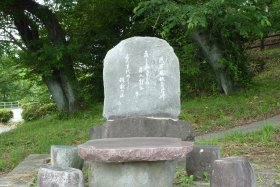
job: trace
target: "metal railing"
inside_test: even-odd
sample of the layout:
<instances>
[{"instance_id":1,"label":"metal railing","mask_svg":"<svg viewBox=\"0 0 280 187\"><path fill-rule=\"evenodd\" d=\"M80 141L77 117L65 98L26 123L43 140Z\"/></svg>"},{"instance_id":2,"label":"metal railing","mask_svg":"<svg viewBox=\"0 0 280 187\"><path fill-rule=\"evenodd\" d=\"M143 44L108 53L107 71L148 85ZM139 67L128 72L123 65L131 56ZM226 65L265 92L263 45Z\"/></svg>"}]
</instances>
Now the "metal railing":
<instances>
[{"instance_id":1,"label":"metal railing","mask_svg":"<svg viewBox=\"0 0 280 187\"><path fill-rule=\"evenodd\" d=\"M0 102L0 109L3 108L1 109L6 108L15 108L20 107L20 103L17 101L15 102Z\"/></svg>"}]
</instances>

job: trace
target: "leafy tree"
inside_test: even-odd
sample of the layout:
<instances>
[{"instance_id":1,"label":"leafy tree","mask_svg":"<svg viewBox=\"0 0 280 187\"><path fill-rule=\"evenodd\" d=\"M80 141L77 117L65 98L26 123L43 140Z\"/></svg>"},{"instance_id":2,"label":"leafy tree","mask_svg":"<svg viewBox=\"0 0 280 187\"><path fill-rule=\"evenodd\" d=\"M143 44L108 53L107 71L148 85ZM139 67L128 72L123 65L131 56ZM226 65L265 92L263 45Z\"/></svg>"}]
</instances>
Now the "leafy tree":
<instances>
[{"instance_id":1,"label":"leafy tree","mask_svg":"<svg viewBox=\"0 0 280 187\"><path fill-rule=\"evenodd\" d=\"M179 44L184 44L186 40L191 39L198 45L203 55L215 73L217 85L226 95L230 94L237 85L248 79L248 75L246 71L246 59L244 53L245 47L243 43L263 37L265 29L271 25L264 7L269 5L269 1L237 0L208 0L194 1L190 0L186 1L176 0L150 0L140 2L135 9L136 16L144 16L146 21L150 22L154 19L154 25L164 38L173 40L173 38L181 39L175 41Z\"/></svg>"},{"instance_id":2,"label":"leafy tree","mask_svg":"<svg viewBox=\"0 0 280 187\"><path fill-rule=\"evenodd\" d=\"M79 0L75 6L73 6L63 13L60 17L66 25L67 31L70 38L70 45L74 47L75 51L72 55L76 64L76 68L81 86L82 93L88 98L96 100L103 99L103 77L102 73L103 65L103 60L107 52L118 43L122 40L132 36L153 35L153 30L145 24L142 24L137 21L132 19L134 15L133 10L139 2L139 0Z\"/></svg>"},{"instance_id":3,"label":"leafy tree","mask_svg":"<svg viewBox=\"0 0 280 187\"><path fill-rule=\"evenodd\" d=\"M113 1L109 0L80 0L74 1L65 0L45 1L45 5L40 5L32 0L28 0L23 2L19 1L4 1L2 10L2 14L9 15L9 18L2 19L5 21L5 26L9 25L10 27L17 26L15 21L22 18L27 26L27 31L18 32L21 36L23 43L17 38L9 38L12 43L19 43L22 51L21 53L17 52L20 55L21 63L24 62L25 66L33 73L42 75L44 82L48 85L49 89L60 108L71 112L69 107L74 99L73 104L81 97L90 101L103 98L103 85L102 76L103 60L107 51L123 39L135 35L148 35L154 31L144 25L138 24L132 18L134 14L133 9L139 2L139 0L117 0ZM17 14L12 11L13 5L17 5ZM21 29L20 25L16 29L17 32ZM71 100L71 95L76 97ZM79 82L79 87L76 86ZM65 100L67 102L60 102ZM71 101L68 101L69 97Z\"/></svg>"},{"instance_id":4,"label":"leafy tree","mask_svg":"<svg viewBox=\"0 0 280 187\"><path fill-rule=\"evenodd\" d=\"M270 0L267 6L268 7L265 7L270 20L271 20L272 25L271 29L267 31L268 33L271 32L276 32L278 31L279 33L280 27L280 21L279 23L280 17L280 0Z\"/></svg>"},{"instance_id":5,"label":"leafy tree","mask_svg":"<svg viewBox=\"0 0 280 187\"><path fill-rule=\"evenodd\" d=\"M72 114L76 112L79 102L78 82L74 70L73 61L68 48L68 42L66 39L66 35L56 16L51 9L32 0L5 0L0 2L0 14L2 22L1 27L4 31L9 39L11 41L19 46L23 52L21 57L25 57L26 65L36 73L41 75L51 94L57 105L58 109ZM17 32L21 38L21 40L19 40L15 37L14 32Z\"/></svg>"},{"instance_id":6,"label":"leafy tree","mask_svg":"<svg viewBox=\"0 0 280 187\"><path fill-rule=\"evenodd\" d=\"M45 85L42 85L42 81L38 81L39 76L29 76L29 72L26 68L22 67L17 64L16 60L7 55L8 54L3 53L0 57L0 101L15 101L28 102L32 101L49 102L50 97L48 93Z\"/></svg>"}]
</instances>

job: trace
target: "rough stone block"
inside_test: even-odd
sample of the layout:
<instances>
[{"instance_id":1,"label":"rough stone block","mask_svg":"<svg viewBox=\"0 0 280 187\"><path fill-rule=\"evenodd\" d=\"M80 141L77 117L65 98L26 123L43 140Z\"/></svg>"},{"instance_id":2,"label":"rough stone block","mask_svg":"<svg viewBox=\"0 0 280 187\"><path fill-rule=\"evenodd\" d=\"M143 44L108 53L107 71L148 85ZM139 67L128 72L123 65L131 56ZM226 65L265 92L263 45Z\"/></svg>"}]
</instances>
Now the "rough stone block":
<instances>
[{"instance_id":1,"label":"rough stone block","mask_svg":"<svg viewBox=\"0 0 280 187\"><path fill-rule=\"evenodd\" d=\"M176 168L176 161L162 161L158 162L137 162L115 163L103 163L95 162L91 163L91 166L89 174L89 186L96 187L172 187L174 177Z\"/></svg>"},{"instance_id":2,"label":"rough stone block","mask_svg":"<svg viewBox=\"0 0 280 187\"><path fill-rule=\"evenodd\" d=\"M245 158L241 157L227 157L229 158L225 158L214 161L212 174L210 179L211 187L255 187L256 185L256 179L255 174L250 164Z\"/></svg>"},{"instance_id":3,"label":"rough stone block","mask_svg":"<svg viewBox=\"0 0 280 187\"><path fill-rule=\"evenodd\" d=\"M82 171L77 169L71 168L64 169L57 167L47 166L43 166L45 167L41 167L38 173L38 187L84 187L84 183Z\"/></svg>"},{"instance_id":4,"label":"rough stone block","mask_svg":"<svg viewBox=\"0 0 280 187\"><path fill-rule=\"evenodd\" d=\"M202 179L205 177L204 174L206 171L211 176L212 168L214 161L220 158L220 148L217 146L199 145L195 145L192 151L187 155L186 162L186 170L189 175L193 175L196 179Z\"/></svg>"},{"instance_id":5,"label":"rough stone block","mask_svg":"<svg viewBox=\"0 0 280 187\"><path fill-rule=\"evenodd\" d=\"M106 119L112 119L128 117L155 117L177 119L180 112L180 81L179 62L177 57L174 52L173 48L165 41L161 39L153 37L134 37L122 41L116 46L108 52L104 60L104 67L103 72L105 99L104 100L104 109L103 114Z\"/></svg>"},{"instance_id":6,"label":"rough stone block","mask_svg":"<svg viewBox=\"0 0 280 187\"><path fill-rule=\"evenodd\" d=\"M83 159L80 158L77 151L77 147L73 146L66 146L58 145L55 145L51 146L51 162L52 166L64 168L69 168L67 167L79 169L81 170L83 166Z\"/></svg>"},{"instance_id":7,"label":"rough stone block","mask_svg":"<svg viewBox=\"0 0 280 187\"><path fill-rule=\"evenodd\" d=\"M90 132L90 140L96 139L113 138L137 137L173 137L182 139L184 141L194 141L194 133L193 135L191 124L185 121L179 121L159 119L143 118L125 118L121 119L117 119L113 121L108 121L103 125L93 127Z\"/></svg>"}]
</instances>

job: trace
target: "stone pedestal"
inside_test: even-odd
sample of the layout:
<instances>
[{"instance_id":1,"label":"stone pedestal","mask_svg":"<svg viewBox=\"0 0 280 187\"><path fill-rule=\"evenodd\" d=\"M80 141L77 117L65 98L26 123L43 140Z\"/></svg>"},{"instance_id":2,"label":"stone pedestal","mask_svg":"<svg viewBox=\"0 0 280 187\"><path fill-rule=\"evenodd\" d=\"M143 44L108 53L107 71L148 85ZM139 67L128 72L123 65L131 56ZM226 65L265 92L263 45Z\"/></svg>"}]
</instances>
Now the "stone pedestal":
<instances>
[{"instance_id":1,"label":"stone pedestal","mask_svg":"<svg viewBox=\"0 0 280 187\"><path fill-rule=\"evenodd\" d=\"M90 187L123 187L127 186L140 187L140 186L151 187L159 186L164 187L172 187L173 179L175 174L176 164L176 159L185 157L192 149L194 143L182 141L177 138L154 138L149 137L145 138L112 138L87 141L87 143L78 146L78 152L80 156L86 160L90 161L90 166L89 181Z\"/></svg>"},{"instance_id":2,"label":"stone pedestal","mask_svg":"<svg viewBox=\"0 0 280 187\"><path fill-rule=\"evenodd\" d=\"M211 187L255 187L256 185L256 181L255 174L250 164L245 158L241 157L227 157L229 158L225 158L214 161L212 174L211 177L210 184L211 182Z\"/></svg>"},{"instance_id":3,"label":"stone pedestal","mask_svg":"<svg viewBox=\"0 0 280 187\"><path fill-rule=\"evenodd\" d=\"M38 187L84 187L83 175L81 170L76 169L72 168L64 169L57 167L47 166L43 166L45 167L41 167L38 173Z\"/></svg>"},{"instance_id":4,"label":"stone pedestal","mask_svg":"<svg viewBox=\"0 0 280 187\"><path fill-rule=\"evenodd\" d=\"M105 122L105 124L93 127L90 132L90 138L91 140L95 139L112 138L140 137L168 137L179 138L184 141L194 141L194 133L193 135L191 124L185 121L178 120L178 121L173 120L169 119L157 119L138 117L132 118L123 118L117 119L110 121Z\"/></svg>"},{"instance_id":5,"label":"stone pedestal","mask_svg":"<svg viewBox=\"0 0 280 187\"><path fill-rule=\"evenodd\" d=\"M73 146L54 145L52 146L51 147L51 163L53 167L69 168L67 167L79 169L81 170L83 166L83 161L79 156L77 152L77 147Z\"/></svg>"},{"instance_id":6,"label":"stone pedestal","mask_svg":"<svg viewBox=\"0 0 280 187\"><path fill-rule=\"evenodd\" d=\"M132 187L130 186L137 187L154 187L158 186L163 187L171 187L173 182L174 175L176 167L176 161L160 161L146 162L140 161L142 162L134 162L114 163L110 163L92 162L90 167L89 186L92 187Z\"/></svg>"}]
</instances>

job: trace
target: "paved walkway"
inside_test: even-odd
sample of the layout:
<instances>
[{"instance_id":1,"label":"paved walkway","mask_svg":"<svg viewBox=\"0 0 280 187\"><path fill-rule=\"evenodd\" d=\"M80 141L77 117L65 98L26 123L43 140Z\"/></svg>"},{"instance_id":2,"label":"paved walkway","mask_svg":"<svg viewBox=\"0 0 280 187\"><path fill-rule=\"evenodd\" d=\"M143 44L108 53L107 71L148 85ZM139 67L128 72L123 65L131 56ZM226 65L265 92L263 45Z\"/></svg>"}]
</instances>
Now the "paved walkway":
<instances>
[{"instance_id":1,"label":"paved walkway","mask_svg":"<svg viewBox=\"0 0 280 187\"><path fill-rule=\"evenodd\" d=\"M23 109L21 108L13 108L11 109L13 113L13 118L10 120L13 122L19 122L23 121L22 114Z\"/></svg>"},{"instance_id":2,"label":"paved walkway","mask_svg":"<svg viewBox=\"0 0 280 187\"><path fill-rule=\"evenodd\" d=\"M9 173L5 175L0 176L0 187L24 187L35 186L33 185L32 185L35 178L36 178L39 168L44 165L47 164L49 159L50 159L50 155L46 154L31 154L15 168Z\"/></svg>"},{"instance_id":3,"label":"paved walkway","mask_svg":"<svg viewBox=\"0 0 280 187\"><path fill-rule=\"evenodd\" d=\"M276 116L260 121L254 122L250 124L245 125L233 128L228 130L212 133L207 134L199 136L196 137L196 140L203 139L219 138L224 136L228 133L231 133L236 131L241 132L250 132L258 130L262 127L268 124L270 124L276 127L280 127L280 115L276 115Z\"/></svg>"}]
</instances>

